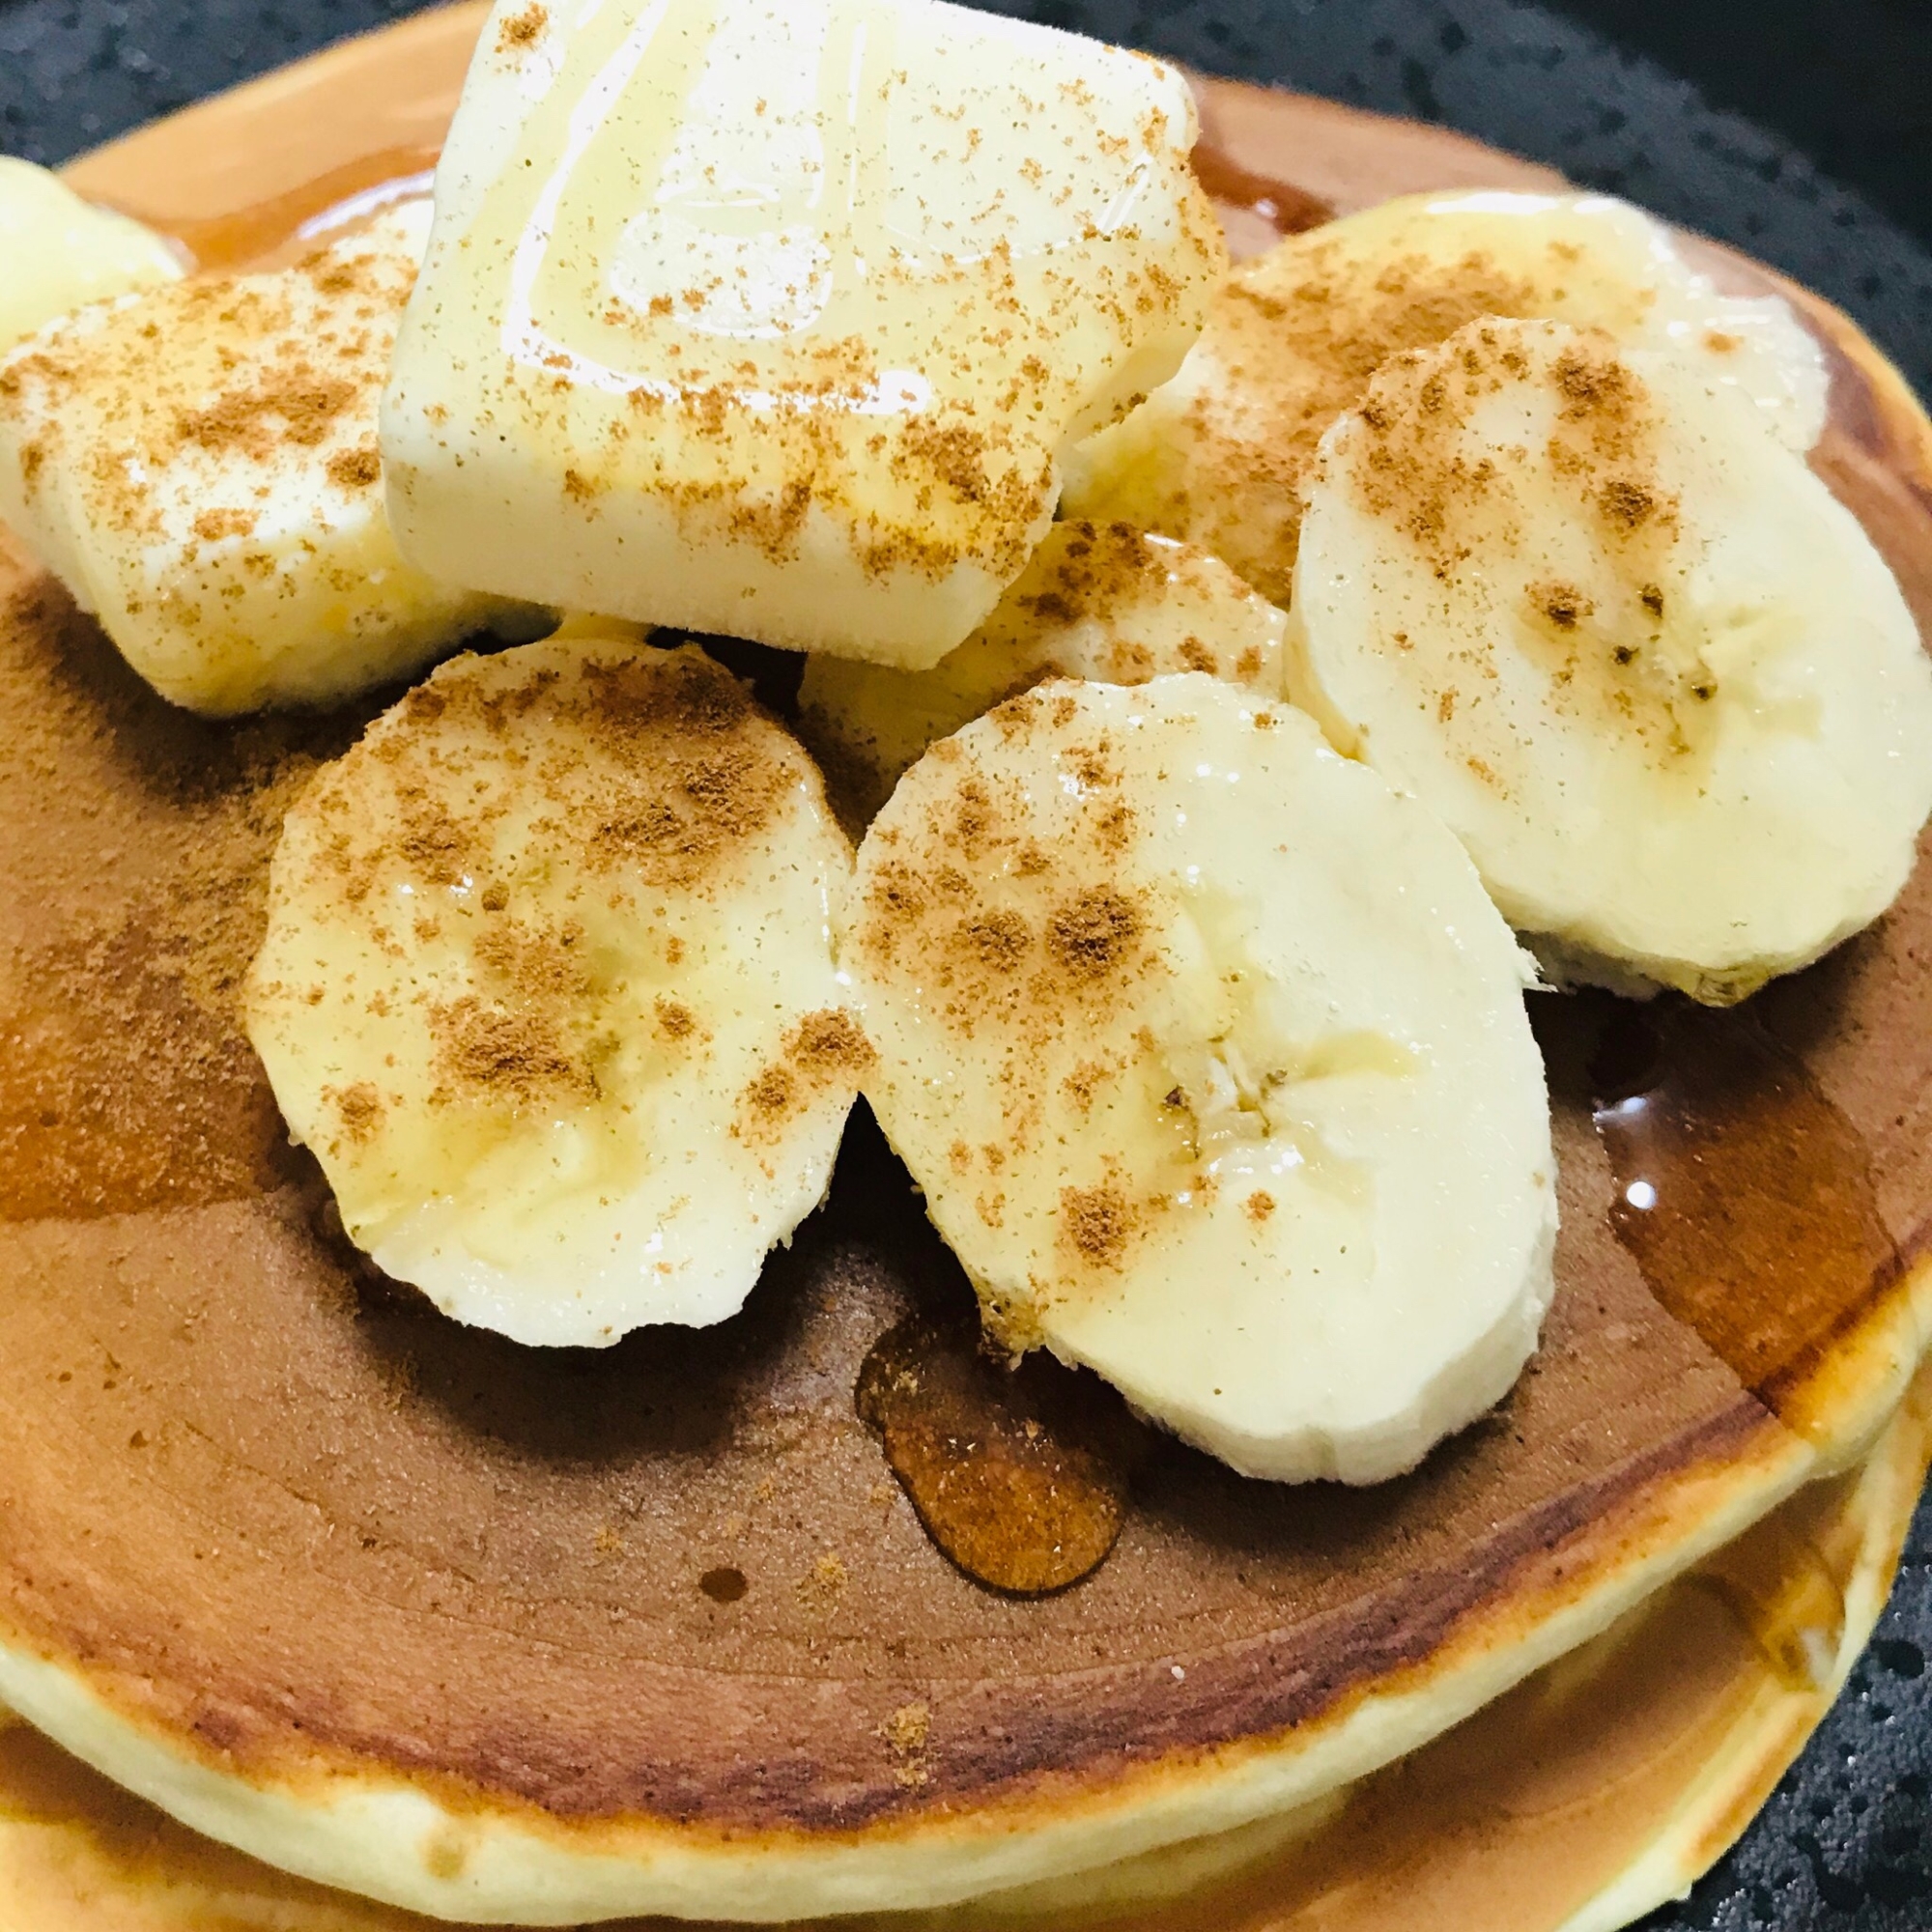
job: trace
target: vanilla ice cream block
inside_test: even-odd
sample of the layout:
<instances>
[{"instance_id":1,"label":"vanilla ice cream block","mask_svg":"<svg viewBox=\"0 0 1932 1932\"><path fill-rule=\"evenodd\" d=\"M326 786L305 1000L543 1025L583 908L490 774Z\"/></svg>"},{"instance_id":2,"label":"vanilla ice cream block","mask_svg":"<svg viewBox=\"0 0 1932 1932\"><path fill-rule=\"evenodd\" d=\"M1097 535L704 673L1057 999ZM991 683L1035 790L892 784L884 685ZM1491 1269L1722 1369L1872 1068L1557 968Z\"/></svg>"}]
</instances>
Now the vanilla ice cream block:
<instances>
[{"instance_id":1,"label":"vanilla ice cream block","mask_svg":"<svg viewBox=\"0 0 1932 1932\"><path fill-rule=\"evenodd\" d=\"M412 672L483 627L541 628L531 611L434 580L402 560L387 528L376 431L377 402L422 239L419 221L400 212L280 272L179 282L93 305L49 324L0 359L0 515L99 622L135 669L166 698L196 711L224 716L274 704L326 702Z\"/></svg>"},{"instance_id":2,"label":"vanilla ice cream block","mask_svg":"<svg viewBox=\"0 0 1932 1932\"><path fill-rule=\"evenodd\" d=\"M17 157L0 156L0 349L7 348L53 319L84 304L152 285L180 279L185 264L165 238L128 217L86 202L47 170Z\"/></svg>"},{"instance_id":3,"label":"vanilla ice cream block","mask_svg":"<svg viewBox=\"0 0 1932 1932\"><path fill-rule=\"evenodd\" d=\"M499 0L485 28L437 178L435 229L383 406L383 443L392 522L405 554L430 573L520 597L913 668L930 666L974 631L1045 533L1058 496L1060 450L1117 417L1179 365L1225 264L1219 229L1188 165L1196 116L1181 77L1159 63L1071 36L927 0L620 0L579 9Z\"/></svg>"}]
</instances>

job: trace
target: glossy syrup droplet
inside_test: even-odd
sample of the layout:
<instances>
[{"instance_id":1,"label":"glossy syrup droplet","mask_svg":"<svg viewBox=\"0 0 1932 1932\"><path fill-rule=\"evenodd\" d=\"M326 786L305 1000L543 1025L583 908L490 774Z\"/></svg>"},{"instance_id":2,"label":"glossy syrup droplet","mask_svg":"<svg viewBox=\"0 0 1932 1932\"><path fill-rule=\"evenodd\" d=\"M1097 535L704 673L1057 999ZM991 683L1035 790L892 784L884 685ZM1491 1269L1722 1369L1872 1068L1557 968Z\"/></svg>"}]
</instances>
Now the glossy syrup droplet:
<instances>
[{"instance_id":1,"label":"glossy syrup droplet","mask_svg":"<svg viewBox=\"0 0 1932 1932\"><path fill-rule=\"evenodd\" d=\"M357 157L270 199L212 218L172 218L130 208L125 210L171 238L185 251L197 271L217 272L270 267L296 259L399 200L428 193L439 154L435 148L406 146Z\"/></svg>"},{"instance_id":2,"label":"glossy syrup droplet","mask_svg":"<svg viewBox=\"0 0 1932 1932\"><path fill-rule=\"evenodd\" d=\"M1251 218L1240 225L1252 229L1264 223L1275 239L1301 233L1333 219L1335 211L1330 204L1293 185L1249 171L1205 139L1195 149L1192 158L1194 172L1204 191L1216 203L1225 222L1230 214Z\"/></svg>"},{"instance_id":3,"label":"glossy syrup droplet","mask_svg":"<svg viewBox=\"0 0 1932 1932\"><path fill-rule=\"evenodd\" d=\"M1143 1434L1117 1397L1094 1379L1037 1354L1013 1369L989 1359L980 1346L978 1322L920 1316L904 1320L880 1337L862 1366L855 1394L859 1415L882 1435L888 1462L938 1547L970 1577L998 1590L1031 1597L1065 1588L1096 1569L1121 1533Z\"/></svg>"},{"instance_id":4,"label":"glossy syrup droplet","mask_svg":"<svg viewBox=\"0 0 1932 1932\"><path fill-rule=\"evenodd\" d=\"M1896 1251L1880 1214L1865 1144L1849 1120L1825 1096L1802 1063L1745 1010L1714 1011L1662 999L1652 1009L1621 1009L1603 1037L1591 1065L1595 1122L1616 1174L1610 1222L1662 1306L1696 1331L1745 1383L1776 1406L1779 1378L1800 1368L1889 1281L1897 1264Z\"/></svg>"}]
</instances>

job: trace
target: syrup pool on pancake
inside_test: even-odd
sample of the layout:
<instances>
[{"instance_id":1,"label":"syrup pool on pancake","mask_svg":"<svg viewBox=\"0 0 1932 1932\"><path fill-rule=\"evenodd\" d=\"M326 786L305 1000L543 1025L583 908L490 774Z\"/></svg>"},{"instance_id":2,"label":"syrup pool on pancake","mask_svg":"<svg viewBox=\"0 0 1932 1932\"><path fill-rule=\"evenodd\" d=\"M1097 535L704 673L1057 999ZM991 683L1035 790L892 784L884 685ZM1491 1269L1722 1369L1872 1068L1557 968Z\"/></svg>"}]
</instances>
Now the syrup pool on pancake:
<instances>
[{"instance_id":1,"label":"syrup pool on pancake","mask_svg":"<svg viewBox=\"0 0 1932 1932\"><path fill-rule=\"evenodd\" d=\"M290 811L271 874L269 932L248 982L247 1022L286 1119L325 1167L349 1233L390 1276L418 1285L446 1313L526 1343L606 1345L644 1322L714 1323L740 1308L767 1256L823 1198L867 1046L840 1004L830 932L852 860L804 753L695 646L668 652L587 626L492 657L454 660L387 713Z\"/></svg>"},{"instance_id":2,"label":"syrup pool on pancake","mask_svg":"<svg viewBox=\"0 0 1932 1932\"><path fill-rule=\"evenodd\" d=\"M327 704L419 669L466 636L494 625L526 637L543 624L532 611L423 576L398 555L386 520L375 417L403 304L414 278L427 210L396 209L366 229L274 273L186 279L53 320L0 362L0 513L146 679L174 704L223 716L279 704Z\"/></svg>"},{"instance_id":3,"label":"syrup pool on pancake","mask_svg":"<svg viewBox=\"0 0 1932 1932\"><path fill-rule=\"evenodd\" d=\"M1059 491L1060 450L1118 416L1180 364L1226 260L1217 222L1187 163L1197 126L1187 84L1156 60L932 0L675 0L548 9L500 0L486 23L437 176L435 235L401 334L382 421L392 515L405 554L430 573L514 596L912 668L932 666L983 620L1046 531Z\"/></svg>"},{"instance_id":4,"label":"syrup pool on pancake","mask_svg":"<svg viewBox=\"0 0 1932 1932\"><path fill-rule=\"evenodd\" d=\"M1548 319L1605 329L1631 346L1665 351L1744 390L1791 448L1808 449L1824 422L1827 382L1823 354L1781 298L1727 297L1684 261L1667 230L1642 211L1602 196L1467 192L1406 196L1291 238L1233 270L1216 297L1205 331L1179 374L1122 423L1094 437L1068 459L1065 509L1075 516L1122 519L1207 546L1280 604L1290 599L1303 488L1321 434L1343 410L1357 404L1374 370L1395 353L1435 345L1467 322L1485 316Z\"/></svg>"}]
</instances>

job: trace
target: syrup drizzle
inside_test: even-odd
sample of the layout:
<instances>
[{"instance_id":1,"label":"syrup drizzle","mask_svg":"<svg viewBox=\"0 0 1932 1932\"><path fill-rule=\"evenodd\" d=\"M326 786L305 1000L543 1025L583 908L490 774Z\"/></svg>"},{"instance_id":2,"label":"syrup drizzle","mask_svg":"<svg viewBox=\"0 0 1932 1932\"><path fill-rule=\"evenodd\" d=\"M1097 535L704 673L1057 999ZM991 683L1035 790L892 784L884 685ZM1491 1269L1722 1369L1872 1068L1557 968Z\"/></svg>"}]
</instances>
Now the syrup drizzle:
<instances>
[{"instance_id":1,"label":"syrup drizzle","mask_svg":"<svg viewBox=\"0 0 1932 1932\"><path fill-rule=\"evenodd\" d=\"M270 266L358 223L396 202L430 193L440 150L419 145L386 149L354 159L273 198L210 218L158 215L116 203L117 209L175 241L197 272L225 272ZM1205 141L1193 153L1194 172L1225 221L1246 244L1236 252L1251 253L1274 240L1307 231L1334 217L1332 205L1295 185L1250 172Z\"/></svg>"},{"instance_id":2,"label":"syrup drizzle","mask_svg":"<svg viewBox=\"0 0 1932 1932\"><path fill-rule=\"evenodd\" d=\"M196 272L221 272L270 267L320 244L396 202L429 193L440 150L429 147L401 147L362 156L275 197L219 216L201 218L157 216L130 209L121 209L168 237L185 251Z\"/></svg>"},{"instance_id":3,"label":"syrup drizzle","mask_svg":"<svg viewBox=\"0 0 1932 1932\"><path fill-rule=\"evenodd\" d=\"M1336 211L1329 203L1293 185L1247 170L1205 140L1193 151L1192 161L1195 176L1227 223L1229 215L1251 217L1242 227L1264 223L1277 239L1305 232L1333 218Z\"/></svg>"},{"instance_id":4,"label":"syrup drizzle","mask_svg":"<svg viewBox=\"0 0 1932 1932\"><path fill-rule=\"evenodd\" d=\"M936 1545L973 1579L1009 1594L1037 1596L1065 1588L1094 1572L1111 1550L1122 1527L1144 1435L1116 1395L1094 1379L1037 1352L1013 1369L990 1359L980 1346L977 1319L920 1315L902 1321L879 1337L861 1368L854 1398L861 1418L881 1434L888 1462Z\"/></svg>"},{"instance_id":5,"label":"syrup drizzle","mask_svg":"<svg viewBox=\"0 0 1932 1932\"><path fill-rule=\"evenodd\" d=\"M1650 1008L1619 1008L1600 1039L1590 1066L1595 1122L1617 1178L1609 1223L1664 1309L1692 1327L1752 1391L1776 1409L1779 1380L1807 1364L1897 1269L1899 1257L1879 1211L1866 1144L1845 1115L1826 1097L1800 1060L1771 1036L1748 1010L1711 1011L1662 998Z\"/></svg>"}]
</instances>

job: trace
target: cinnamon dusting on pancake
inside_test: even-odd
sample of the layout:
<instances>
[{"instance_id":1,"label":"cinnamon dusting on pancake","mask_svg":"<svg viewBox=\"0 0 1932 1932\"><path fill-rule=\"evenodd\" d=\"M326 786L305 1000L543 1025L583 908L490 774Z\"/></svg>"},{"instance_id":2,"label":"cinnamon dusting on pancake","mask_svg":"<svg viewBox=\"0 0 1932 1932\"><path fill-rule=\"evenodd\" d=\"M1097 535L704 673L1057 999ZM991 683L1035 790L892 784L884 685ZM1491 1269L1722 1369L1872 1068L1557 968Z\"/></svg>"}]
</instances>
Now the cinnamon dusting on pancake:
<instances>
[{"instance_id":1,"label":"cinnamon dusting on pancake","mask_svg":"<svg viewBox=\"0 0 1932 1932\"><path fill-rule=\"evenodd\" d=\"M244 1039L191 1001L181 974L152 960L152 928L139 920L113 933L18 952L10 963L0 1033L0 1221L114 1215L262 1195L288 1178L286 1138L268 1085Z\"/></svg>"},{"instance_id":2,"label":"cinnamon dusting on pancake","mask_svg":"<svg viewBox=\"0 0 1932 1932\"><path fill-rule=\"evenodd\" d=\"M238 1016L239 989L266 923L266 867L286 808L352 725L347 721L267 721L234 728L205 724L155 698L49 579L19 582L0 606L0 724L12 775L33 794L5 870L16 909L14 940L0 963L0 1220L114 1214L251 1197L283 1184L291 1170L285 1132ZM87 861L65 860L66 844L36 852L32 828L77 816L95 829Z\"/></svg>"},{"instance_id":3,"label":"cinnamon dusting on pancake","mask_svg":"<svg viewBox=\"0 0 1932 1932\"><path fill-rule=\"evenodd\" d=\"M894 1757L894 1776L905 1788L914 1789L925 1783L928 1776L923 1760L930 1730L929 1708L922 1702L897 1707L877 1730Z\"/></svg>"}]
</instances>

